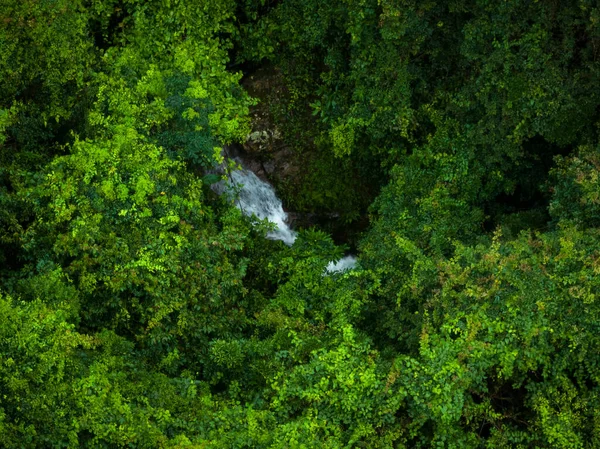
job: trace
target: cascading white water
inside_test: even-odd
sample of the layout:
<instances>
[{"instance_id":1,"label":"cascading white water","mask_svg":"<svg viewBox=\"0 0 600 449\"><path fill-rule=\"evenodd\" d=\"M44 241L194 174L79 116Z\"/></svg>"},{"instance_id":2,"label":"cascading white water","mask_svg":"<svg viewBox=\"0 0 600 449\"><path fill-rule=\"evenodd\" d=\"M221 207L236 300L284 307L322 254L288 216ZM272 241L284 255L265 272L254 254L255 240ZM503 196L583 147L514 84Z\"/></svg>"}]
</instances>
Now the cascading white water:
<instances>
[{"instance_id":1,"label":"cascading white water","mask_svg":"<svg viewBox=\"0 0 600 449\"><path fill-rule=\"evenodd\" d=\"M353 269L356 265L357 261L356 257L352 256L353 255L349 255L344 257L336 262L332 261L326 266L326 271L331 273L334 272L340 272Z\"/></svg>"},{"instance_id":2,"label":"cascading white water","mask_svg":"<svg viewBox=\"0 0 600 449\"><path fill-rule=\"evenodd\" d=\"M297 233L290 228L287 223L287 215L283 209L282 202L277 196L272 186L259 178L251 170L242 169L231 172L227 183L221 182L213 185L213 189L220 194L227 193L235 195L237 205L245 215L250 216L254 215L260 219L266 219L276 225L276 229L266 235L270 239L283 241L286 245L291 246L296 239ZM356 264L356 258L352 256L347 256L337 261L331 261L325 270L331 273L349 270L354 268ZM241 160L235 159L241 166Z\"/></svg>"},{"instance_id":3,"label":"cascading white water","mask_svg":"<svg viewBox=\"0 0 600 449\"><path fill-rule=\"evenodd\" d=\"M277 226L276 230L268 233L267 237L274 240L280 240L289 246L293 245L297 234L287 224L287 215L283 209L282 202L276 195L273 187L259 178L251 171L243 169L232 172L230 176L230 183L235 184L235 190L239 192L235 202L245 215L250 216L254 215L260 219L266 219Z\"/></svg>"}]
</instances>

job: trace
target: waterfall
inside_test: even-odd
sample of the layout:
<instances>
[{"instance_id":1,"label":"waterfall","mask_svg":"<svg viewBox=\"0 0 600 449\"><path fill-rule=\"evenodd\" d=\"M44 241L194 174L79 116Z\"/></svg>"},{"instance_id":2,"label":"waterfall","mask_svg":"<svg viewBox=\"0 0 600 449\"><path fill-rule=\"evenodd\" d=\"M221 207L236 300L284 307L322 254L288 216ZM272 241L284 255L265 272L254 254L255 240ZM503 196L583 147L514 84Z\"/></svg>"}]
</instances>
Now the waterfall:
<instances>
[{"instance_id":1,"label":"waterfall","mask_svg":"<svg viewBox=\"0 0 600 449\"><path fill-rule=\"evenodd\" d=\"M260 219L266 219L277 226L275 230L268 233L267 238L283 241L286 245L290 246L294 243L297 234L287 225L287 215L283 208L281 200L278 198L272 186L259 178L250 170L243 169L232 172L230 176L229 184L234 186L234 193L237 193L236 204L241 210L243 214L250 216L254 215Z\"/></svg>"},{"instance_id":2,"label":"waterfall","mask_svg":"<svg viewBox=\"0 0 600 449\"><path fill-rule=\"evenodd\" d=\"M349 255L344 257L336 262L332 261L326 266L326 271L331 273L334 272L340 272L353 269L356 265L357 261L356 257L352 256L353 255Z\"/></svg>"},{"instance_id":3,"label":"waterfall","mask_svg":"<svg viewBox=\"0 0 600 449\"><path fill-rule=\"evenodd\" d=\"M276 229L267 234L267 238L282 241L288 246L292 246L298 234L287 225L287 215L283 208L282 202L277 196L272 186L259 178L251 171L243 168L239 170L235 170L230 173L227 182L222 181L212 185L213 190L220 194L226 193L235 198L235 203L244 215L250 216L254 215L260 219L265 219L276 225ZM347 256L337 261L331 261L325 270L330 273L345 271L354 268L356 264L356 258L352 256ZM236 162L243 166L240 158L235 158Z\"/></svg>"}]
</instances>

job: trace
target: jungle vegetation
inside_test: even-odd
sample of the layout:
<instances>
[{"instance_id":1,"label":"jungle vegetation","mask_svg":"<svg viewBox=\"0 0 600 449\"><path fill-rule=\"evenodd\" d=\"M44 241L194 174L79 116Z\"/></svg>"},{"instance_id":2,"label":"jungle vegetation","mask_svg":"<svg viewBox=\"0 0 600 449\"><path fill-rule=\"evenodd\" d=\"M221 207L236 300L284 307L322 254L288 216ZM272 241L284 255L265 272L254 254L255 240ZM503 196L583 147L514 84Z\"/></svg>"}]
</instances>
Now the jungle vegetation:
<instances>
[{"instance_id":1,"label":"jungle vegetation","mask_svg":"<svg viewBox=\"0 0 600 449\"><path fill-rule=\"evenodd\" d=\"M15 448L599 448L600 441L600 7L593 0L326 0L0 0L0 447ZM357 229L344 247L319 226L303 229L292 247L265 238L268 225L243 216L233 203L213 193L206 172L218 163L223 145L241 144L252 131L252 111L261 102L244 88L244 79L266 67L282 87L268 102L270 116L302 169L280 189L288 207L303 211L335 214L345 227ZM355 248L359 263L355 270L324 275L324 267L350 247Z\"/></svg>"}]
</instances>

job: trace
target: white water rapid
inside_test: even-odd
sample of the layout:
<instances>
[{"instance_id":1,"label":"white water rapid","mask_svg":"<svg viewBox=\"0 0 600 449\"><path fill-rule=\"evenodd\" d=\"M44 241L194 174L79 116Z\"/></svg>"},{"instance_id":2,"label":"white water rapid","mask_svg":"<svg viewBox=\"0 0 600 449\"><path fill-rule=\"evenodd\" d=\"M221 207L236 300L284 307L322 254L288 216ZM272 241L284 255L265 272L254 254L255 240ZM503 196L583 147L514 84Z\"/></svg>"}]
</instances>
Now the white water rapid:
<instances>
[{"instance_id":1,"label":"white water rapid","mask_svg":"<svg viewBox=\"0 0 600 449\"><path fill-rule=\"evenodd\" d=\"M213 185L213 189L219 194L228 193L236 198L235 203L245 215L250 216L254 215L260 219L266 219L276 225L276 229L267 234L267 238L282 241L289 246L293 244L298 234L287 225L287 214L283 209L282 202L277 196L272 186L259 178L252 171L245 169L231 171L227 183L222 181ZM331 261L325 269L329 273L346 271L354 268L356 264L356 258L352 256L347 256L337 261ZM235 158L236 162L241 163L239 159Z\"/></svg>"},{"instance_id":2,"label":"white water rapid","mask_svg":"<svg viewBox=\"0 0 600 449\"><path fill-rule=\"evenodd\" d=\"M331 273L334 272L341 272L355 268L357 261L356 257L352 256L353 255L349 255L344 257L336 262L332 261L326 266L326 271Z\"/></svg>"},{"instance_id":3,"label":"white water rapid","mask_svg":"<svg viewBox=\"0 0 600 449\"><path fill-rule=\"evenodd\" d=\"M259 178L250 170L243 169L231 172L229 183L234 185L234 192L238 193L236 200L236 205L241 209L242 213L248 216L254 215L260 219L266 219L278 227L274 230L266 235L270 239L283 241L286 245L291 246L296 239L297 234L286 223L288 217L283 208L281 200L277 197L273 187Z\"/></svg>"}]
</instances>

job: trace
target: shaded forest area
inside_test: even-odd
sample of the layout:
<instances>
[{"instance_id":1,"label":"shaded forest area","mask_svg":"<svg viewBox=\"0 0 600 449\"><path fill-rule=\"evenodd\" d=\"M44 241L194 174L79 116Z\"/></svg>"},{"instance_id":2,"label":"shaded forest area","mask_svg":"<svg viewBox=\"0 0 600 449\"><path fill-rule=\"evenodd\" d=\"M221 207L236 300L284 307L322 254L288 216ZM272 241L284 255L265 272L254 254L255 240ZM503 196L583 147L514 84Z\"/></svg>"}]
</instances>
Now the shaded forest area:
<instances>
[{"instance_id":1,"label":"shaded forest area","mask_svg":"<svg viewBox=\"0 0 600 449\"><path fill-rule=\"evenodd\" d=\"M600 7L592 0L439 1L389 0L0 0L0 446L9 448L600 448ZM274 171L272 180L287 206L299 214L335 218L320 226L306 226L291 247L265 238L270 225L242 215L233 203L209 189L224 145L245 145L257 160L291 167L287 173ZM341 257L349 246L355 249L359 264L351 271L325 274L326 264ZM248 135L269 131L276 144L248 146Z\"/></svg>"}]
</instances>

